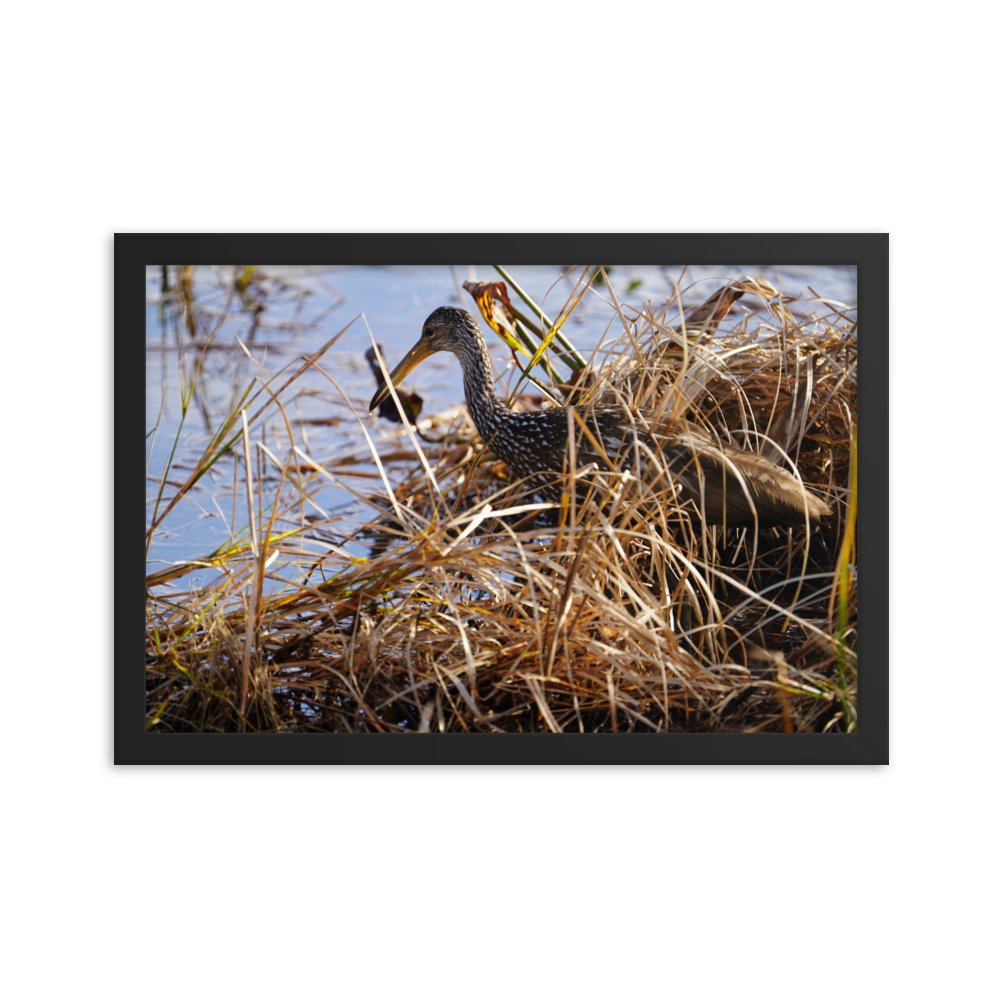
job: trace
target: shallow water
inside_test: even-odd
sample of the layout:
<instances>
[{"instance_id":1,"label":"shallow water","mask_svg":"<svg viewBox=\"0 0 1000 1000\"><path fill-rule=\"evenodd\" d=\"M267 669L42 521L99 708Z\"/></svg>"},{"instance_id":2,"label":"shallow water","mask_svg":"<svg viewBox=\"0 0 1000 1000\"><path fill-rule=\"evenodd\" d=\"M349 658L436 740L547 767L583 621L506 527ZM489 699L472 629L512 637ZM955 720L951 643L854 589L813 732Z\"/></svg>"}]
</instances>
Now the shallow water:
<instances>
[{"instance_id":1,"label":"shallow water","mask_svg":"<svg viewBox=\"0 0 1000 1000\"><path fill-rule=\"evenodd\" d=\"M146 346L147 526L154 510L162 472L181 424L181 384L201 362L201 370L180 435L160 510L187 476L231 407L255 376L268 377L287 365L289 374L340 330L345 330L319 363L330 378L315 370L306 371L282 397L297 445L319 463L341 455L368 456L368 449L351 404L375 441L397 435L399 426L366 415L375 384L363 355L373 337L382 344L390 367L418 340L424 318L438 306L460 303L480 318L473 300L459 286L467 279L499 280L500 275L489 265L463 266L258 268L264 286L250 284L245 302L234 290L234 267L198 267L193 272L192 291L201 327L194 341L177 309L165 308L160 267L147 268ZM650 300L657 309L680 280L685 306L693 309L726 282L742 274L763 277L785 294L812 299L809 289L849 307L856 306L856 269L852 266L740 267L705 266L689 268L614 265L608 276L619 302L637 307ZM149 549L148 572L208 554L229 539L231 524L239 531L247 519L242 471L234 491L234 461L228 455L180 502L155 531ZM440 353L422 364L405 381L424 398L423 415L439 412L464 401L461 370L454 356ZM564 277L559 267L512 265L505 269L553 318L573 291L580 271ZM586 296L563 329L583 354L596 346L614 321L611 308L597 296ZM290 448L283 418L272 404L265 419L251 427L250 442L261 441L283 462ZM330 485L315 497L323 512L364 510L348 491ZM177 583L185 589L206 584L216 571L200 569ZM498 371L505 367L510 351L487 330ZM344 480L359 491L384 490L379 480L359 477ZM761 304L747 296L733 307L734 322ZM789 307L804 314L830 311L813 301ZM278 482L273 468L263 467L265 485ZM207 331L217 324L207 351L200 350ZM374 467L364 462L353 470L373 474ZM527 313L512 290L510 299Z\"/></svg>"}]
</instances>

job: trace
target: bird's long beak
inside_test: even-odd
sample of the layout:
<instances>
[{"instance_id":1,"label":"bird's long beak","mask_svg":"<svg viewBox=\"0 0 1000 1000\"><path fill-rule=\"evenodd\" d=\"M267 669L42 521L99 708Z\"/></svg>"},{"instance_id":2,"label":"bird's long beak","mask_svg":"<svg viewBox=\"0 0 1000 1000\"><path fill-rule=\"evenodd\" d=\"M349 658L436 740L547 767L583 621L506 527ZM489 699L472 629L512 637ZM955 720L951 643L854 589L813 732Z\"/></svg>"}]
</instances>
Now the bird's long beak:
<instances>
[{"instance_id":1,"label":"bird's long beak","mask_svg":"<svg viewBox=\"0 0 1000 1000\"><path fill-rule=\"evenodd\" d=\"M428 357L437 352L422 338L406 355L390 374L389 378L393 386L398 386L405 376ZM369 411L374 410L390 393L389 385L383 381L379 386L369 405Z\"/></svg>"}]
</instances>

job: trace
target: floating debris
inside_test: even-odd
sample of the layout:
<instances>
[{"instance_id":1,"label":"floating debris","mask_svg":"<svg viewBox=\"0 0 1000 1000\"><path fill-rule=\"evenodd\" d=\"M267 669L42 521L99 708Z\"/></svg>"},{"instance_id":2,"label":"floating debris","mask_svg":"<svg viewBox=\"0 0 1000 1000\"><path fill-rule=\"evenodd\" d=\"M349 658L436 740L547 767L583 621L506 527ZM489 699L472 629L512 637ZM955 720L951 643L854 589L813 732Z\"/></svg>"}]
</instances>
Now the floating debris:
<instances>
[{"instance_id":1,"label":"floating debris","mask_svg":"<svg viewBox=\"0 0 1000 1000\"><path fill-rule=\"evenodd\" d=\"M419 394L398 388L397 394L411 424L415 422L422 408L423 399ZM402 424L402 418L391 396L387 396L378 406L379 415L384 418ZM365 356L374 375L379 389L383 384L383 379L374 347L370 347L366 352ZM378 347L380 353L385 357L384 345L379 342Z\"/></svg>"}]
</instances>

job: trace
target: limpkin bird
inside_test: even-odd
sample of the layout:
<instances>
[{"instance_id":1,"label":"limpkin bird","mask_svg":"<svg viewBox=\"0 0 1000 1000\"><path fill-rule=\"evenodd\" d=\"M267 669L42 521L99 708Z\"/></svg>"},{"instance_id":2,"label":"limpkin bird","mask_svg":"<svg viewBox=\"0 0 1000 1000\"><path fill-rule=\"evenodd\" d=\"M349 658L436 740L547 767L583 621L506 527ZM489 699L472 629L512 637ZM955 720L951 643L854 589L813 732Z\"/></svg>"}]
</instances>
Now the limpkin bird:
<instances>
[{"instance_id":1,"label":"limpkin bird","mask_svg":"<svg viewBox=\"0 0 1000 1000\"><path fill-rule=\"evenodd\" d=\"M578 469L593 464L599 470L612 471L608 459L621 471L629 468L647 484L673 484L677 501L686 506L692 517L714 526L753 527L794 526L816 521L832 511L822 500L805 490L796 478L763 457L717 440L682 418L642 429L622 406L598 406L576 410L588 430L574 426L575 458ZM424 322L421 338L389 375L394 386L427 357L442 350L455 354L462 365L467 408L486 446L507 464L513 476L557 503L564 489L570 415L567 408L554 408L533 412L514 412L498 398L485 339L474 317L464 309L440 306ZM382 382L371 401L370 411L389 395L389 386Z\"/></svg>"}]
</instances>

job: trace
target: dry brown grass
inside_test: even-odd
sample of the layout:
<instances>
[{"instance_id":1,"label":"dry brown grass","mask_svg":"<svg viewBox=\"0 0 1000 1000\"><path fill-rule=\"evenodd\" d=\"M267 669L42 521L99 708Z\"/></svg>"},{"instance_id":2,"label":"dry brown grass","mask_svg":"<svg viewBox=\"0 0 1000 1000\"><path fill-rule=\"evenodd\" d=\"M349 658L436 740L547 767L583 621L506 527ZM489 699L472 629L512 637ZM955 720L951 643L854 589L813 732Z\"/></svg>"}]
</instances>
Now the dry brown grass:
<instances>
[{"instance_id":1,"label":"dry brown grass","mask_svg":"<svg viewBox=\"0 0 1000 1000\"><path fill-rule=\"evenodd\" d=\"M822 304L795 316L780 306L747 318L728 331L677 329L662 303L636 315L608 300L609 323L621 331L574 381L574 406L617 398L628 404L675 406L723 438L751 448L780 446L836 513L811 531L699 529L662 495L653 496L633 477L606 475L600 502L579 503L570 489L561 507L533 502L485 450L463 408L421 423L419 435L403 429L379 448L371 442L369 417L359 416L359 434L369 438L378 478L350 488L366 503L366 519L311 518L310 500L324 481L347 482L347 463L317 466L296 448L292 421L286 421L289 447L282 457L238 432L231 439L248 468L256 518L231 543L205 560L219 574L208 588L163 594L163 582L183 583L186 566L147 579L147 725L158 732L761 732L842 732L856 725L856 582L853 523L849 521L852 441L856 423L856 337L851 319ZM270 466L279 482L265 493L258 469ZM245 402L230 424L239 432ZM368 557L357 556L358 541L371 547ZM269 405L284 412L277 392Z\"/></svg>"}]
</instances>

